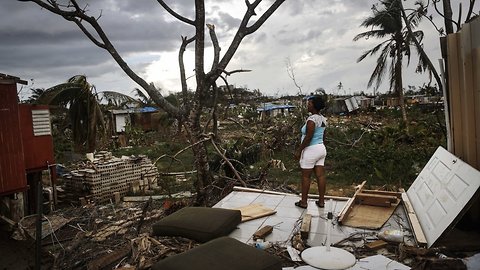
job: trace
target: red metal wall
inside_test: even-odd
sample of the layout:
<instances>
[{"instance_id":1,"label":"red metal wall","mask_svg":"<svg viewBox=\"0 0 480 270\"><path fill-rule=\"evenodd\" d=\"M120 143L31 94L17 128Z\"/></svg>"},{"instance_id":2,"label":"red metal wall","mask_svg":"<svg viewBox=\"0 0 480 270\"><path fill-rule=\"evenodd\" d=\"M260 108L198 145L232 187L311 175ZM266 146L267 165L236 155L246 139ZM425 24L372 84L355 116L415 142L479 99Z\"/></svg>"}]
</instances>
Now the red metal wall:
<instances>
[{"instance_id":1,"label":"red metal wall","mask_svg":"<svg viewBox=\"0 0 480 270\"><path fill-rule=\"evenodd\" d=\"M17 89L15 80L6 80L0 78L0 195L4 195L9 194L27 189L26 174L24 162L24 153L22 143L19 121L19 109L18 104Z\"/></svg>"},{"instance_id":2,"label":"red metal wall","mask_svg":"<svg viewBox=\"0 0 480 270\"><path fill-rule=\"evenodd\" d=\"M44 105L19 104L20 127L23 144L24 152L25 168L28 172L39 171L48 169L48 164L52 165L55 163L53 149L53 139L51 135L34 136L32 114L32 110L48 110L49 106Z\"/></svg>"}]
</instances>

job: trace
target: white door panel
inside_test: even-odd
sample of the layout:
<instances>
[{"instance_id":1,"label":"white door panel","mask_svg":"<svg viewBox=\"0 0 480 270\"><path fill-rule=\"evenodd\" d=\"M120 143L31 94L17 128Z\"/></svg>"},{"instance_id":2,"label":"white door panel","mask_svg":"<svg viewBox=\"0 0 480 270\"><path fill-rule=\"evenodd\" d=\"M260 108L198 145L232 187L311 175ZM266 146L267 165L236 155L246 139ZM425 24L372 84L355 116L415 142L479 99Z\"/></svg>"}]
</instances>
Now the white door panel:
<instances>
[{"instance_id":1,"label":"white door panel","mask_svg":"<svg viewBox=\"0 0 480 270\"><path fill-rule=\"evenodd\" d=\"M407 194L416 213L427 240L428 247L431 247L440 236L450 225L462 210L480 186L480 172L453 155L443 148L439 147L408 190Z\"/></svg>"}]
</instances>

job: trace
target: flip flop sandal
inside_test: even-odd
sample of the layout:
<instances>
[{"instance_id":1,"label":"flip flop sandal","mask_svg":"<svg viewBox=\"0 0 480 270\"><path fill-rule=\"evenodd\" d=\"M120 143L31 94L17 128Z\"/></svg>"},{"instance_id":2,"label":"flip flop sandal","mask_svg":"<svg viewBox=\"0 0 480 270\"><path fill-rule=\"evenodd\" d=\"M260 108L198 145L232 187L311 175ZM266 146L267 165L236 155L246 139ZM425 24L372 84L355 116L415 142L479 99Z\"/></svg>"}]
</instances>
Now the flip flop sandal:
<instances>
[{"instance_id":1,"label":"flip flop sandal","mask_svg":"<svg viewBox=\"0 0 480 270\"><path fill-rule=\"evenodd\" d=\"M325 205L320 203L319 201L315 201L315 204L320 208L324 208Z\"/></svg>"},{"instance_id":2,"label":"flip flop sandal","mask_svg":"<svg viewBox=\"0 0 480 270\"><path fill-rule=\"evenodd\" d=\"M301 201L297 201L299 202L295 202L295 206L305 209L307 208L307 206L303 206L301 203Z\"/></svg>"}]
</instances>

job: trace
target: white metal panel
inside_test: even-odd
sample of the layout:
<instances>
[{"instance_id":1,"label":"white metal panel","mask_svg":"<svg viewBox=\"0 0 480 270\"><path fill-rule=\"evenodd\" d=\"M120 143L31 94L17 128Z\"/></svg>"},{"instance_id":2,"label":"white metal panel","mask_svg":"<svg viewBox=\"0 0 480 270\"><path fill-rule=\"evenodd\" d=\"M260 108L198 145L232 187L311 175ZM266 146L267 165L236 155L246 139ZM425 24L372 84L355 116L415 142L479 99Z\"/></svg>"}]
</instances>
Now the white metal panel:
<instances>
[{"instance_id":1,"label":"white metal panel","mask_svg":"<svg viewBox=\"0 0 480 270\"><path fill-rule=\"evenodd\" d=\"M408 190L407 195L416 213L427 240L428 247L431 247L444 231L449 227L478 189L480 185L480 172L458 158L443 148L439 147Z\"/></svg>"},{"instance_id":2,"label":"white metal panel","mask_svg":"<svg viewBox=\"0 0 480 270\"><path fill-rule=\"evenodd\" d=\"M358 103L355 97L352 97L345 99L345 103L347 107L348 112L351 112L356 110L359 109Z\"/></svg>"},{"instance_id":3,"label":"white metal panel","mask_svg":"<svg viewBox=\"0 0 480 270\"><path fill-rule=\"evenodd\" d=\"M50 117L49 110L47 109L43 109L39 110L32 110L32 114L33 130L34 136L52 135L51 128Z\"/></svg>"},{"instance_id":4,"label":"white metal panel","mask_svg":"<svg viewBox=\"0 0 480 270\"><path fill-rule=\"evenodd\" d=\"M124 132L128 121L127 116L128 118L128 114L118 114L116 115L115 116L115 122L116 132Z\"/></svg>"}]
</instances>

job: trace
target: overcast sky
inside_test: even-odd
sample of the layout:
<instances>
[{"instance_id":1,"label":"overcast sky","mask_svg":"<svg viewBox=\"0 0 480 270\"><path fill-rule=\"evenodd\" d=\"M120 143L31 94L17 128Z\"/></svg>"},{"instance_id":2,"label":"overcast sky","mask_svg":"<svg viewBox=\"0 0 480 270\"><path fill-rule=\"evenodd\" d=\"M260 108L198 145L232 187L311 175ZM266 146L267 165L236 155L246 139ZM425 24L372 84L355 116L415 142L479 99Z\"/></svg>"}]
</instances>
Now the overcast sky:
<instances>
[{"instance_id":1,"label":"overcast sky","mask_svg":"<svg viewBox=\"0 0 480 270\"><path fill-rule=\"evenodd\" d=\"M361 54L381 41L372 39L353 42L353 36L368 30L360 27L361 22L371 14L371 7L377 0L287 0L257 32L245 38L226 70L249 69L253 72L236 74L229 77L229 83L237 86L260 90L263 94L280 96L299 92L287 72L287 61L292 66L296 81L305 94L321 87L329 93L373 92L373 88L367 89L367 83L375 64L375 58L366 59L360 63L355 62ZM129 79L106 52L92 44L75 25L42 9L35 4L13 0L2 0L0 4L0 72L19 77L30 82L20 93L21 99L30 96L29 88L47 88L60 83L77 74L86 75L88 81L96 86L97 91L116 91L131 95L133 89L139 86ZM177 55L182 36L192 37L193 27L178 21L172 17L154 0L94 0L88 1L78 0L83 4L88 2L89 15L101 16L99 21L115 46L132 69L145 79L161 88L164 94L180 90ZM226 51L246 9L244 0L207 0L207 23L215 25L222 52ZM433 27L425 21L421 26L425 33L424 45L428 54L437 67L440 56L439 37ZM168 0L174 10L185 17L193 18L193 0ZM426 74L418 75L406 70L404 74L404 86L419 86L430 80ZM187 76L193 75L193 45L186 51L186 64ZM212 58L212 50L209 46L206 51L206 70ZM410 70L418 63L414 55L410 64ZM386 92L389 85L383 84L378 91ZM194 88L194 78L188 80L189 87ZM337 87L340 81L345 89L339 91ZM443 22L437 17L436 23L443 27ZM478 14L478 3L474 10Z\"/></svg>"}]
</instances>

